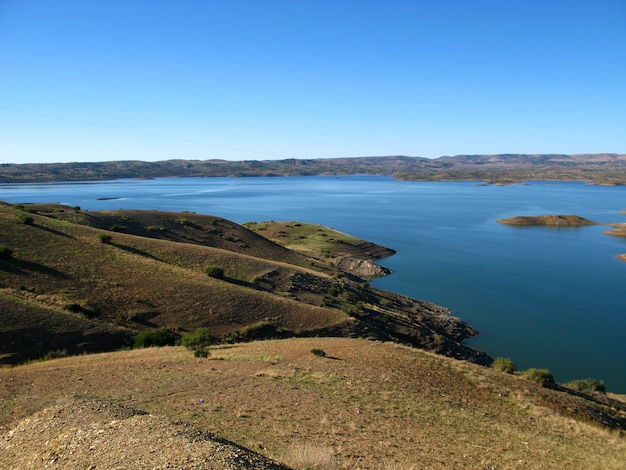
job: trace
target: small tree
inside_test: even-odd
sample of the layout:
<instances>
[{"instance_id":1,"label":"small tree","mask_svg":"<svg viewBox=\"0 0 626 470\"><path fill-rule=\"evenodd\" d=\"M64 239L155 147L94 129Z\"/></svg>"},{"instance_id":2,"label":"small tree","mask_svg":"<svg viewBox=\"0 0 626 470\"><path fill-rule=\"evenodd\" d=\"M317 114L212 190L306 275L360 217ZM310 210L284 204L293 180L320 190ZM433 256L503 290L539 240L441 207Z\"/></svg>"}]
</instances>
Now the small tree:
<instances>
[{"instance_id":1,"label":"small tree","mask_svg":"<svg viewBox=\"0 0 626 470\"><path fill-rule=\"evenodd\" d=\"M209 276L214 278L221 279L224 277L224 269L216 266L209 265L204 268L205 273Z\"/></svg>"},{"instance_id":2,"label":"small tree","mask_svg":"<svg viewBox=\"0 0 626 470\"><path fill-rule=\"evenodd\" d=\"M215 342L216 338L213 336L208 328L201 327L195 330L194 332L182 337L182 345L189 349L194 350L204 349Z\"/></svg>"},{"instance_id":3,"label":"small tree","mask_svg":"<svg viewBox=\"0 0 626 470\"><path fill-rule=\"evenodd\" d=\"M146 330L141 332L135 337L134 348L170 346L176 345L180 338L180 335L167 328L161 328L153 330Z\"/></svg>"},{"instance_id":4,"label":"small tree","mask_svg":"<svg viewBox=\"0 0 626 470\"><path fill-rule=\"evenodd\" d=\"M517 367L510 358L497 357L491 365L492 368L511 374L517 371Z\"/></svg>"}]
</instances>

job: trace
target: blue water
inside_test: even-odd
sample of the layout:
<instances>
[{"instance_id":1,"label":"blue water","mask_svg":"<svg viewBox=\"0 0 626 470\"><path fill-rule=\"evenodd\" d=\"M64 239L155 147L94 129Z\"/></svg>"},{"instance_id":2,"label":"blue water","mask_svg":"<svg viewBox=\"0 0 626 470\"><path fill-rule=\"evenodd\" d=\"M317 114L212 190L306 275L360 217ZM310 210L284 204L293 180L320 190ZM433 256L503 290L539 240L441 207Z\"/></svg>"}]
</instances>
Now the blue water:
<instances>
[{"instance_id":1,"label":"blue water","mask_svg":"<svg viewBox=\"0 0 626 470\"><path fill-rule=\"evenodd\" d=\"M11 202L58 202L87 209L152 209L196 212L224 217L239 223L269 220L297 220L325 225L397 250L397 254L380 262L395 271L393 275L374 281L374 286L444 305L478 329L482 334L468 342L495 356L511 357L521 370L530 367L548 367L560 382L589 377L604 380L611 391L626 393L626 263L617 259L617 254L626 253L626 239L603 234L607 227L594 226L575 228L514 227L498 224L495 220L516 215L575 214L604 223L626 222L626 187L606 187L577 183L533 182L527 185L482 186L472 182L431 183L398 181L380 176L318 177L274 178L171 178L87 183L0 185L0 200ZM99 201L103 196L120 199Z\"/></svg>"}]
</instances>

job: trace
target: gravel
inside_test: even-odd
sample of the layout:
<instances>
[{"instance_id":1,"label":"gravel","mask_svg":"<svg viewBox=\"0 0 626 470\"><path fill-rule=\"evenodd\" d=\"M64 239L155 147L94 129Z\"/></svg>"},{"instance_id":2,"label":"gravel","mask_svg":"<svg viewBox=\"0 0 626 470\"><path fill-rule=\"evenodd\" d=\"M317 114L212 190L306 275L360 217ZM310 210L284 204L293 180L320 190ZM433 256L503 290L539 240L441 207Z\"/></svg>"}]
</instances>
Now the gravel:
<instances>
[{"instance_id":1,"label":"gravel","mask_svg":"<svg viewBox=\"0 0 626 470\"><path fill-rule=\"evenodd\" d=\"M38 412L20 422L0 438L0 469L208 469L225 470L238 469L280 470L289 468L252 451L206 431L197 430L187 423L174 422L167 418L149 414L135 408L102 401L75 398Z\"/></svg>"}]
</instances>

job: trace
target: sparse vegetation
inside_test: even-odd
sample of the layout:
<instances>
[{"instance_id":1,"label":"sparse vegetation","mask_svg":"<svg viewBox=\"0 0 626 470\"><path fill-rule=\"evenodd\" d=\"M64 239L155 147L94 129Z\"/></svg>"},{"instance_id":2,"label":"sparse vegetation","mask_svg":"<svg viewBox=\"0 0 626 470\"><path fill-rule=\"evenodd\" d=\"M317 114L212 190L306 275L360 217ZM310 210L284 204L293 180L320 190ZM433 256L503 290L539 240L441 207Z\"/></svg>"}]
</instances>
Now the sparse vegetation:
<instances>
[{"instance_id":1,"label":"sparse vegetation","mask_svg":"<svg viewBox=\"0 0 626 470\"><path fill-rule=\"evenodd\" d=\"M160 328L156 329L143 331L136 335L134 342L134 348L160 347L165 346L174 346L180 341L180 335L173 331L167 328Z\"/></svg>"},{"instance_id":2,"label":"sparse vegetation","mask_svg":"<svg viewBox=\"0 0 626 470\"><path fill-rule=\"evenodd\" d=\"M16 429L10 440L16 445L20 435L40 436L51 423L56 426L52 439L76 429L81 440L70 440L76 466L81 455L102 455L102 434L97 433L115 418L114 434L124 433L138 442L156 442L154 427L138 422L139 416L152 417L155 427L171 418L185 425L184 434L204 439L203 429L297 469L372 468L519 468L521 460L524 467L545 469L578 468L622 469L626 442L621 435L626 404L610 395L599 397L565 393L558 388L537 388L515 376L492 372L484 368L396 344L355 339L319 337L244 343L211 349L210 360L196 359L182 347L77 356L64 359L62 364L52 362L17 368L0 368L0 401L0 422L6 439L9 431ZM90 426L90 419L79 425L77 419L82 406L72 400L75 396L99 397L96 408L105 412L102 427ZM40 449L49 450L45 437L37 448L33 438L19 446L5 446L0 454L0 467L14 468L8 455L32 455ZM105 414L112 403L135 406L148 414L126 416ZM60 402L67 403L67 414L47 413L51 419L40 420L36 413ZM337 360L323 360L311 353L312 349L330 350ZM191 453L185 445L180 449L184 458L201 458L202 453ZM124 447L108 446L119 456L128 455ZM167 453L171 445L158 448Z\"/></svg>"},{"instance_id":3,"label":"sparse vegetation","mask_svg":"<svg viewBox=\"0 0 626 470\"><path fill-rule=\"evenodd\" d=\"M101 243L106 244L110 244L112 241L112 236L107 234L98 234L98 238Z\"/></svg>"},{"instance_id":4,"label":"sparse vegetation","mask_svg":"<svg viewBox=\"0 0 626 470\"><path fill-rule=\"evenodd\" d=\"M195 349L194 353L194 357L201 358L207 358L209 355L210 354L208 350L204 348L198 348L200 349Z\"/></svg>"},{"instance_id":5,"label":"sparse vegetation","mask_svg":"<svg viewBox=\"0 0 626 470\"><path fill-rule=\"evenodd\" d=\"M216 342L216 338L213 335L208 328L201 327L197 329L193 332L182 337L182 345L189 349L194 350L204 349L210 345Z\"/></svg>"},{"instance_id":6,"label":"sparse vegetation","mask_svg":"<svg viewBox=\"0 0 626 470\"><path fill-rule=\"evenodd\" d=\"M209 276L218 279L222 279L224 276L224 269L220 267L216 266L209 265L204 268L204 272Z\"/></svg>"},{"instance_id":7,"label":"sparse vegetation","mask_svg":"<svg viewBox=\"0 0 626 470\"><path fill-rule=\"evenodd\" d=\"M547 369L534 368L530 368L524 372L524 376L533 381L539 384L544 387L548 387L554 385L555 381L553 376L551 372Z\"/></svg>"},{"instance_id":8,"label":"sparse vegetation","mask_svg":"<svg viewBox=\"0 0 626 470\"><path fill-rule=\"evenodd\" d=\"M315 348L311 350L311 352L312 354L320 357L326 357L326 353L322 349L316 348Z\"/></svg>"},{"instance_id":9,"label":"sparse vegetation","mask_svg":"<svg viewBox=\"0 0 626 470\"><path fill-rule=\"evenodd\" d=\"M603 380L599 381L595 379L591 378L586 378L572 381L566 384L565 385L578 391L585 392L595 392L606 393L606 386Z\"/></svg>"},{"instance_id":10,"label":"sparse vegetation","mask_svg":"<svg viewBox=\"0 0 626 470\"><path fill-rule=\"evenodd\" d=\"M492 364L491 367L495 369L503 371L503 372L511 374L517 372L517 367L510 358L497 357Z\"/></svg>"},{"instance_id":11,"label":"sparse vegetation","mask_svg":"<svg viewBox=\"0 0 626 470\"><path fill-rule=\"evenodd\" d=\"M28 225L32 225L34 222L34 218L26 214L20 214L18 218L22 224Z\"/></svg>"}]
</instances>

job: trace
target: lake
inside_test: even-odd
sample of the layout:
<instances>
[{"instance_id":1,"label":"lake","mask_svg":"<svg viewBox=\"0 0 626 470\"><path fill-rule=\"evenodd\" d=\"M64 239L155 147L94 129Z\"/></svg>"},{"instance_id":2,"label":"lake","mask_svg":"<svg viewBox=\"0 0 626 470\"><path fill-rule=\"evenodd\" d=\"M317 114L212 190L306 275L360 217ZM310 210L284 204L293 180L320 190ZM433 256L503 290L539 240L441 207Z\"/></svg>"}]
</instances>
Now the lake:
<instances>
[{"instance_id":1,"label":"lake","mask_svg":"<svg viewBox=\"0 0 626 470\"><path fill-rule=\"evenodd\" d=\"M604 234L606 226L556 228L504 226L495 220L520 215L574 214L603 223L625 222L626 187L605 187L576 182L533 182L523 185L496 186L467 182L419 182L397 181L389 177L361 175L269 178L171 178L98 182L0 185L0 199L13 203L57 202L89 209L151 209L195 212L223 217L238 222L273 220L296 220L324 225L397 250L397 255L379 262L395 271L391 276L373 281L373 286L446 306L482 333L468 342L494 356L511 357L520 369L534 367L549 368L559 382L590 377L605 380L609 391L626 393L626 264L616 257L626 251L626 239Z\"/></svg>"}]
</instances>

